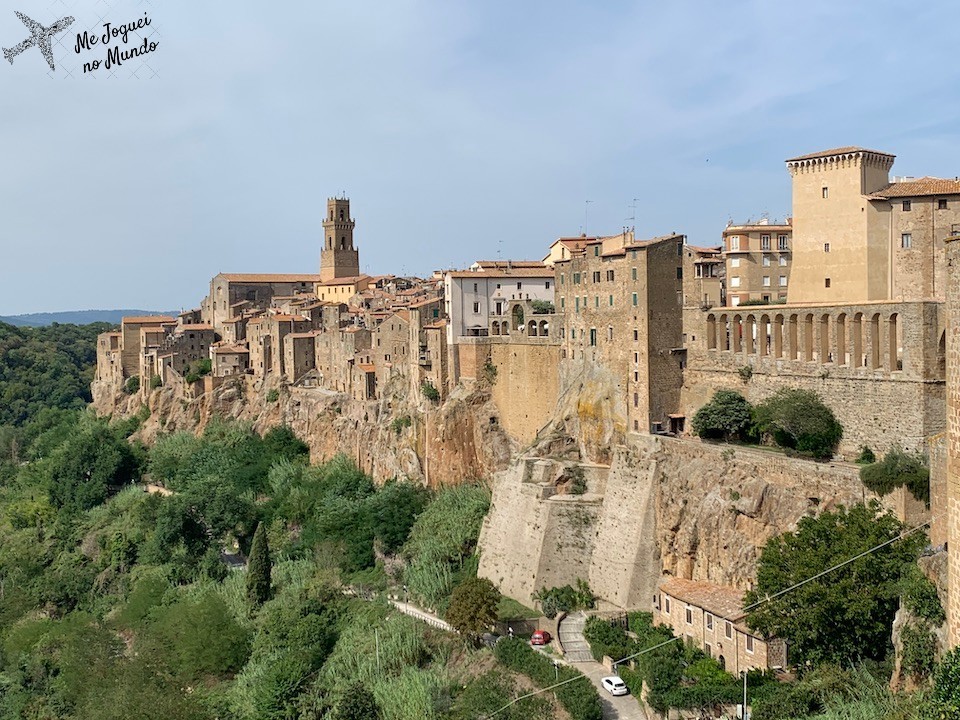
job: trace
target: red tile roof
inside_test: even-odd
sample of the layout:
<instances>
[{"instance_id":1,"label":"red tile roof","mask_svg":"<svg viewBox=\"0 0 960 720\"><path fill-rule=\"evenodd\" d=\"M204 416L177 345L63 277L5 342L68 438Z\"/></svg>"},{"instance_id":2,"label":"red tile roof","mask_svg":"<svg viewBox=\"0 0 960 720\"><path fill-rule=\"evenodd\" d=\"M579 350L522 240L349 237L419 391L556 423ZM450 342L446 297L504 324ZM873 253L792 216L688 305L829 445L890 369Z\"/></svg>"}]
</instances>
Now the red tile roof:
<instances>
[{"instance_id":1,"label":"red tile roof","mask_svg":"<svg viewBox=\"0 0 960 720\"><path fill-rule=\"evenodd\" d=\"M263 283L282 283L297 282L314 283L320 281L320 275L316 274L256 274L234 273L221 273L220 276L230 282Z\"/></svg>"},{"instance_id":2,"label":"red tile roof","mask_svg":"<svg viewBox=\"0 0 960 720\"><path fill-rule=\"evenodd\" d=\"M736 588L718 585L705 581L695 581L678 578L666 578L659 583L661 591L679 600L706 610L719 617L733 621L738 620L744 616L742 600L744 593Z\"/></svg>"},{"instance_id":3,"label":"red tile roof","mask_svg":"<svg viewBox=\"0 0 960 720\"><path fill-rule=\"evenodd\" d=\"M828 157L838 155L856 153L866 153L890 157L896 157L889 153L868 149L856 146L845 146L828 150L820 151L787 159L785 162L791 162Z\"/></svg>"},{"instance_id":4,"label":"red tile roof","mask_svg":"<svg viewBox=\"0 0 960 720\"><path fill-rule=\"evenodd\" d=\"M509 271L453 271L448 274L454 278L548 278L552 279L554 275L552 268L544 266L536 268L515 268Z\"/></svg>"},{"instance_id":5,"label":"red tile roof","mask_svg":"<svg viewBox=\"0 0 960 720\"><path fill-rule=\"evenodd\" d=\"M175 322L174 318L167 316L134 316L122 318L122 324L162 324Z\"/></svg>"},{"instance_id":6,"label":"red tile roof","mask_svg":"<svg viewBox=\"0 0 960 720\"><path fill-rule=\"evenodd\" d=\"M371 277L365 274L362 274L357 276L349 276L331 279L324 281L320 281L316 284L323 286L338 286L356 284L365 280L370 282Z\"/></svg>"},{"instance_id":7,"label":"red tile roof","mask_svg":"<svg viewBox=\"0 0 960 720\"><path fill-rule=\"evenodd\" d=\"M950 179L938 178L926 176L921 178L901 181L890 184L869 196L876 199L903 198L942 195L960 195L960 178Z\"/></svg>"},{"instance_id":8,"label":"red tile roof","mask_svg":"<svg viewBox=\"0 0 960 720\"><path fill-rule=\"evenodd\" d=\"M213 327L209 324L203 323L201 324L185 324L180 326L180 329L184 330L207 331L212 331Z\"/></svg>"}]
</instances>

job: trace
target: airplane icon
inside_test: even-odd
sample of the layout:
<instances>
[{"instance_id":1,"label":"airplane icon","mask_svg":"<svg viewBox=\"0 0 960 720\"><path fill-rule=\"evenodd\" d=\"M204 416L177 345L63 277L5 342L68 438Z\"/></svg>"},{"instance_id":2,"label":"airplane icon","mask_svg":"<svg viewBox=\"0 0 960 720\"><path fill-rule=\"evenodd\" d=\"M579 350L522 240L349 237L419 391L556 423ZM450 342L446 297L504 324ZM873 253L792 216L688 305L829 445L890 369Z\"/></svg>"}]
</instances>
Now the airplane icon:
<instances>
[{"instance_id":1,"label":"airplane icon","mask_svg":"<svg viewBox=\"0 0 960 720\"><path fill-rule=\"evenodd\" d=\"M72 16L62 18L50 26L46 27L15 10L17 16L31 32L31 37L11 49L3 48L4 57L12 64L14 58L27 49L34 46L38 46L51 69L55 71L55 68L51 45L53 36L66 30L75 21Z\"/></svg>"}]
</instances>

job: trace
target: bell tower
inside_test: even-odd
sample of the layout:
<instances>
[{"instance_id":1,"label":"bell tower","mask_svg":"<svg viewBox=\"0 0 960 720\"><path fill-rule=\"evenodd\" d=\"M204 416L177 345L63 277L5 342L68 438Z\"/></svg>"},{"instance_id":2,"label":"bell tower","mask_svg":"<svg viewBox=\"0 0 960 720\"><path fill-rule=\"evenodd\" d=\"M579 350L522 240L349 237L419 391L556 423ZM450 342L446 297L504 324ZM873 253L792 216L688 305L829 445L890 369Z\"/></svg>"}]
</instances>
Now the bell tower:
<instances>
[{"instance_id":1,"label":"bell tower","mask_svg":"<svg viewBox=\"0 0 960 720\"><path fill-rule=\"evenodd\" d=\"M320 262L320 273L321 281L360 275L358 251L354 248L353 235L355 223L350 214L349 198L328 198L326 218L323 222L324 236Z\"/></svg>"}]
</instances>

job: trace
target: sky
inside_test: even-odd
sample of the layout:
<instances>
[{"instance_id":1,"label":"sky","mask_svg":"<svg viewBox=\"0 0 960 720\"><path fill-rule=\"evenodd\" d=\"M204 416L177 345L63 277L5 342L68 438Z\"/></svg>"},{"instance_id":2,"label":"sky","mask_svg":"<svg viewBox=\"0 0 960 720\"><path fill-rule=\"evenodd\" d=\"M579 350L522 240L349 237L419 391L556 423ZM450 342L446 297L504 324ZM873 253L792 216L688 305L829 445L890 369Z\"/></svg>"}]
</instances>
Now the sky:
<instances>
[{"instance_id":1,"label":"sky","mask_svg":"<svg viewBox=\"0 0 960 720\"><path fill-rule=\"evenodd\" d=\"M954 57L960 6L955 0L845 2L810 0L623 2L409 0L276 3L214 0L1 0L0 46L10 48L29 36L15 9L46 25L68 14L76 21L54 44L55 72L35 47L0 65L0 314L109 308L175 309L197 307L217 272L317 272L326 198L346 192L356 221L355 239L364 273L424 274L489 258L540 259L559 235L618 233L627 224L642 238L680 231L697 245L717 244L726 222L790 215L790 184L784 158L838 146L857 145L897 154L896 175L960 176L960 65ZM145 14L151 23L140 32L158 45L152 52L113 68L83 71L83 63L107 57L102 44L74 53L77 34L135 22Z\"/></svg>"}]
</instances>

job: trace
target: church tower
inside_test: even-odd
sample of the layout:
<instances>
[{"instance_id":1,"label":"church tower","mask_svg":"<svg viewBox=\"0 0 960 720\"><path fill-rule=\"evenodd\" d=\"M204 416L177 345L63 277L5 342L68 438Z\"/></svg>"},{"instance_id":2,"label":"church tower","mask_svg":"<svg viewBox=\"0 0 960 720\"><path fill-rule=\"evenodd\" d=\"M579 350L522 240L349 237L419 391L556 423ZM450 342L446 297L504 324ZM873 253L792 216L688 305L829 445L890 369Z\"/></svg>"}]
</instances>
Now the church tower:
<instances>
[{"instance_id":1,"label":"church tower","mask_svg":"<svg viewBox=\"0 0 960 720\"><path fill-rule=\"evenodd\" d=\"M338 278L360 275L358 251L354 248L353 239L354 221L350 216L349 198L328 198L327 215L323 223L324 237L320 263L320 276L322 282Z\"/></svg>"}]
</instances>

